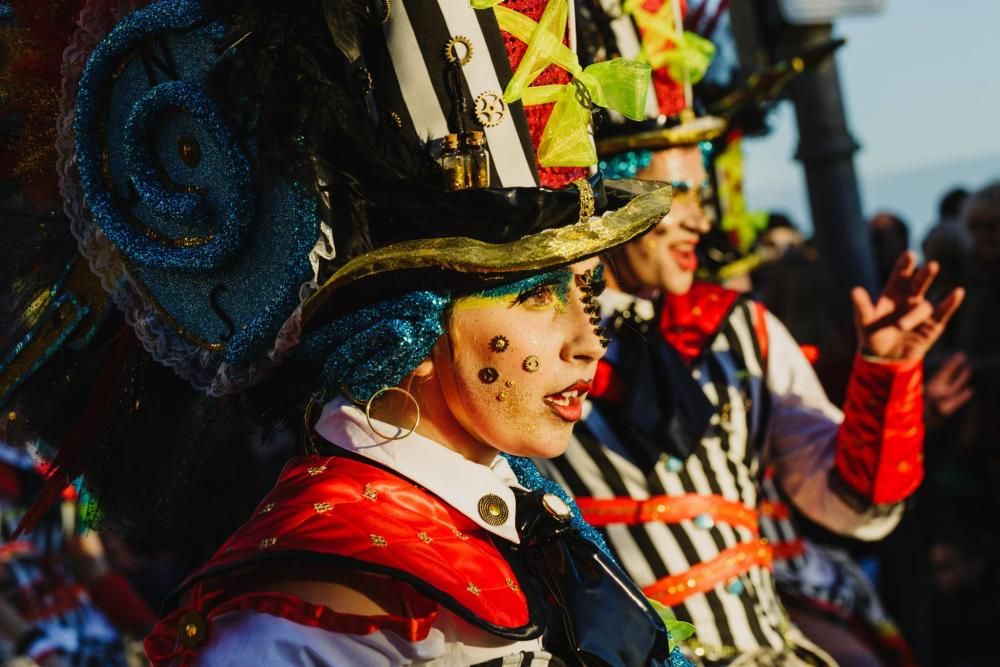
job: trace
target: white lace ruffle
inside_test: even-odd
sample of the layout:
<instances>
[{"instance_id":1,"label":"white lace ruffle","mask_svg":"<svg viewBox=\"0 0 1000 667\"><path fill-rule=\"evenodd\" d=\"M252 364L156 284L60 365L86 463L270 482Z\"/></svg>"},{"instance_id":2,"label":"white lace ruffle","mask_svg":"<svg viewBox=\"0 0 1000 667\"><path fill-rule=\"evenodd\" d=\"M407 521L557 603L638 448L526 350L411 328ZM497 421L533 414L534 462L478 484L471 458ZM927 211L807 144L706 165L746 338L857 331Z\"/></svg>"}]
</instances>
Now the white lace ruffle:
<instances>
[{"instance_id":1,"label":"white lace ruffle","mask_svg":"<svg viewBox=\"0 0 1000 667\"><path fill-rule=\"evenodd\" d=\"M302 302L316 290L320 260L331 260L335 254L331 230L326 224L321 225L320 236L309 257L313 272L313 278L301 286L299 291L300 303L280 329L275 341L264 356L247 365L234 365L222 361L218 354L197 345L180 335L142 293L128 274L121 256L91 219L84 200L76 167L76 148L73 127L77 85L87 60L96 45L122 17L148 3L141 0L89 0L81 12L79 26L63 55L61 108L57 124L57 169L64 210L81 253L108 292L143 346L157 361L169 367L198 390L212 396L223 396L241 391L264 377L300 340Z\"/></svg>"}]
</instances>

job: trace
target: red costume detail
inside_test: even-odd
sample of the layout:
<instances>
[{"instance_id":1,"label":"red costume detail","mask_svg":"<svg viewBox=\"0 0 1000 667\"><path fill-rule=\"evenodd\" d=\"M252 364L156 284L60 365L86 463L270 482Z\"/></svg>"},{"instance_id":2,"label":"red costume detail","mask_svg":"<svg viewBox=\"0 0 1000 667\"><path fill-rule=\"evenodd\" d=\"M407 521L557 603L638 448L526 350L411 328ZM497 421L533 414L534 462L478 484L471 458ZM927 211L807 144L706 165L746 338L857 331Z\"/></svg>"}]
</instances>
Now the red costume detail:
<instances>
[{"instance_id":1,"label":"red costume detail","mask_svg":"<svg viewBox=\"0 0 1000 667\"><path fill-rule=\"evenodd\" d=\"M643 589L644 594L666 606L676 606L691 596L711 590L720 584L749 571L754 567L771 568L773 561L771 547L764 540L754 540L723 550L718 556L711 560L699 562L683 573L662 578L653 584Z\"/></svg>"},{"instance_id":2,"label":"red costume detail","mask_svg":"<svg viewBox=\"0 0 1000 667\"><path fill-rule=\"evenodd\" d=\"M313 627L336 633L364 635L388 629L411 643L426 638L437 616L437 605L411 591L407 600L412 617L404 617L393 615L365 616L335 612L327 607L310 603L290 594L271 592L256 592L239 595L211 608L203 616L210 626L212 619L227 613L251 610L283 618L304 626ZM197 656L197 650L180 647L177 643L177 634L182 617L191 611L190 607L176 610L161 620L154 630L144 641L144 650L154 667L166 667L179 658L183 667L191 665ZM208 596L201 599L204 604L212 602Z\"/></svg>"},{"instance_id":3,"label":"red costume detail","mask_svg":"<svg viewBox=\"0 0 1000 667\"><path fill-rule=\"evenodd\" d=\"M147 640L158 656L173 655L176 621L185 610L195 609L210 619L234 607L271 613L294 620L301 617L328 619L334 631L357 633L357 627L397 630L400 622L415 639L424 639L433 621L429 610L437 606L430 598L414 594L410 609L424 609L413 618L356 617L306 603L291 596L280 596L284 606L278 614L273 593L262 593L226 600L223 572L278 558L294 560L297 554L327 555L339 566L394 576L398 571L399 581L428 586L427 595L449 599L470 615L496 627L516 630L530 625L527 601L510 566L493 544L491 534L432 494L392 472L370 464L344 457L312 456L290 460L273 490L265 497L250 520L236 531L207 564L194 573L184 585L192 591L186 608L163 619Z\"/></svg>"},{"instance_id":4,"label":"red costume detail","mask_svg":"<svg viewBox=\"0 0 1000 667\"><path fill-rule=\"evenodd\" d=\"M765 363L765 374L766 372L766 364L768 359L769 349L769 337L766 324L766 317L767 309L762 303L756 302L752 302L755 310L754 327L762 361Z\"/></svg>"},{"instance_id":5,"label":"red costume detail","mask_svg":"<svg viewBox=\"0 0 1000 667\"><path fill-rule=\"evenodd\" d=\"M138 594L127 579L119 573L110 572L99 579L89 590L92 602L108 617L117 628L136 636L140 636L149 630L157 620L156 614Z\"/></svg>"},{"instance_id":6,"label":"red costume detail","mask_svg":"<svg viewBox=\"0 0 1000 667\"><path fill-rule=\"evenodd\" d=\"M659 111L659 113L669 117L677 117L687 106L685 92L683 84L673 79L666 66L652 71L651 77ZM643 9L650 12L655 12L670 0L646 0L642 5ZM680 13L683 18L687 13L687 3L681 0ZM667 45L673 47L674 43L667 39ZM639 30L641 36L643 31Z\"/></svg>"},{"instance_id":7,"label":"red costume detail","mask_svg":"<svg viewBox=\"0 0 1000 667\"><path fill-rule=\"evenodd\" d=\"M657 495L644 500L638 500L628 497L603 498L581 497L576 500L583 518L594 527L601 527L614 524L635 525L654 522L674 524L706 515L716 522L723 522L731 526L745 528L754 534L758 534L758 520L756 512L742 503L730 500L718 495L685 494L681 495Z\"/></svg>"},{"instance_id":8,"label":"red costume detail","mask_svg":"<svg viewBox=\"0 0 1000 667\"><path fill-rule=\"evenodd\" d=\"M624 400L626 387L622 378L607 361L599 360L592 386L588 396L592 398L598 398L618 404Z\"/></svg>"},{"instance_id":9,"label":"red costume detail","mask_svg":"<svg viewBox=\"0 0 1000 667\"><path fill-rule=\"evenodd\" d=\"M819 347L815 345L803 344L799 346L801 351L810 364L814 366L819 361L820 355Z\"/></svg>"},{"instance_id":10,"label":"red costume detail","mask_svg":"<svg viewBox=\"0 0 1000 667\"><path fill-rule=\"evenodd\" d=\"M908 360L889 362L873 362L857 356L853 367L844 408L845 418L837 435L836 467L842 479L872 504L890 504L902 501L916 490L923 478L923 360Z\"/></svg>"},{"instance_id":11,"label":"red costume detail","mask_svg":"<svg viewBox=\"0 0 1000 667\"><path fill-rule=\"evenodd\" d=\"M858 356L853 367L844 408L845 416L836 441L836 468L843 479L862 497L874 504L890 504L902 501L916 490L923 478L923 384L922 361L873 362ZM667 294L663 301L660 328L665 339L690 364L713 339L739 296L736 292L708 283L696 282L685 295ZM767 340L763 306L755 304L758 311L758 338L765 361L767 357Z\"/></svg>"},{"instance_id":12,"label":"red costume detail","mask_svg":"<svg viewBox=\"0 0 1000 667\"><path fill-rule=\"evenodd\" d=\"M736 292L711 283L695 282L689 291L681 295L667 293L664 298L660 321L660 331L666 341L679 353L686 363L690 365L711 341L723 325L740 295Z\"/></svg>"},{"instance_id":13,"label":"red costume detail","mask_svg":"<svg viewBox=\"0 0 1000 667\"><path fill-rule=\"evenodd\" d=\"M583 167L543 167L536 162L541 186L556 189L562 188L575 180L587 177L589 171ZM554 107L554 103L524 106L533 146L537 150L545 127ZM508 0L504 7L520 13L538 22L549 0ZM507 32L501 31L512 70L516 71L527 49L527 44ZM555 65L550 65L532 82L531 86L559 84L568 84L572 78L568 72ZM568 37L564 37L563 43L568 45Z\"/></svg>"}]
</instances>

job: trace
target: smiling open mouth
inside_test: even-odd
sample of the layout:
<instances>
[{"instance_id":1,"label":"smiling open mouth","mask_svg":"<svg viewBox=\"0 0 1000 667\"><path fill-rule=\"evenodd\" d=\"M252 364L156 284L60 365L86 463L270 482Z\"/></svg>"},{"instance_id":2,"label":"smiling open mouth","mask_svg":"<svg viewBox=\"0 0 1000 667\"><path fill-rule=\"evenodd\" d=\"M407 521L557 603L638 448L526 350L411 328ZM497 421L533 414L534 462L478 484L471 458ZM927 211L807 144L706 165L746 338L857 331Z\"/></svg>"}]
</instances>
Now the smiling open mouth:
<instances>
[{"instance_id":1,"label":"smiling open mouth","mask_svg":"<svg viewBox=\"0 0 1000 667\"><path fill-rule=\"evenodd\" d=\"M542 399L554 414L567 422L575 422L581 419L584 399L591 388L591 382L580 380L563 390L546 396Z\"/></svg>"}]
</instances>

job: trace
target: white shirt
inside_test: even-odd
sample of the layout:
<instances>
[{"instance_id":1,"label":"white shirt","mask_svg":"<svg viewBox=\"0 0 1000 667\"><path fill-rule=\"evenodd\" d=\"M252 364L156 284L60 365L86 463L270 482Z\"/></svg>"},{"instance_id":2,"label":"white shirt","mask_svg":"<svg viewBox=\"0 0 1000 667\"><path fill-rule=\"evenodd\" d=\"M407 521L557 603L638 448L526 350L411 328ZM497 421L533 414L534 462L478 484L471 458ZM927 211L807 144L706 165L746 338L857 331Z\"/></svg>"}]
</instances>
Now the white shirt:
<instances>
[{"instance_id":1,"label":"white shirt","mask_svg":"<svg viewBox=\"0 0 1000 667\"><path fill-rule=\"evenodd\" d=\"M533 665L545 660L540 639L515 642L495 636L470 624L442 607L427 637L412 643L387 630L364 635L343 634L297 624L284 618L253 611L232 612L213 619L211 642L202 650L195 664L199 667L262 665L282 665L391 667L404 666L453 667L464 666L525 652L538 655ZM514 494L510 487L519 485L505 458L498 455L489 466L472 462L446 447L414 432L394 441L380 436L370 428L363 410L340 398L325 405L315 431L330 443L396 471L430 491L490 533L517 544L519 540L514 524ZM509 506L508 519L498 527L487 524L479 515L478 502L486 493L498 496ZM379 433L399 433L398 427L371 420Z\"/></svg>"}]
</instances>

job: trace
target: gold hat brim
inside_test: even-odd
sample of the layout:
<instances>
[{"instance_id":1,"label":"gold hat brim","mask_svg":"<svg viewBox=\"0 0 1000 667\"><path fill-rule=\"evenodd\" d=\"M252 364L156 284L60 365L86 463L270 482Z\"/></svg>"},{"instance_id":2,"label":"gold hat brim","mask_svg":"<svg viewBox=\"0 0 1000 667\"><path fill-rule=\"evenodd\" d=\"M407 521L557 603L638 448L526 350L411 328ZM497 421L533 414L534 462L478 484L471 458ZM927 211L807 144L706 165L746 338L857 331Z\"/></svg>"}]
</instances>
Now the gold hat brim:
<instances>
[{"instance_id":1,"label":"gold hat brim","mask_svg":"<svg viewBox=\"0 0 1000 667\"><path fill-rule=\"evenodd\" d=\"M636 197L615 211L567 226L547 229L513 241L493 244L465 237L449 237L404 241L367 252L352 259L334 273L303 305L303 321L308 321L331 296L348 286L386 274L424 269L434 269L482 277L529 273L567 265L592 257L625 243L651 229L669 212L673 193L668 185Z\"/></svg>"},{"instance_id":2,"label":"gold hat brim","mask_svg":"<svg viewBox=\"0 0 1000 667\"><path fill-rule=\"evenodd\" d=\"M722 135L726 129L726 121L722 118L714 116L701 116L671 127L603 138L596 141L597 152L602 158L631 150L662 150L677 147L689 146L714 139Z\"/></svg>"}]
</instances>

